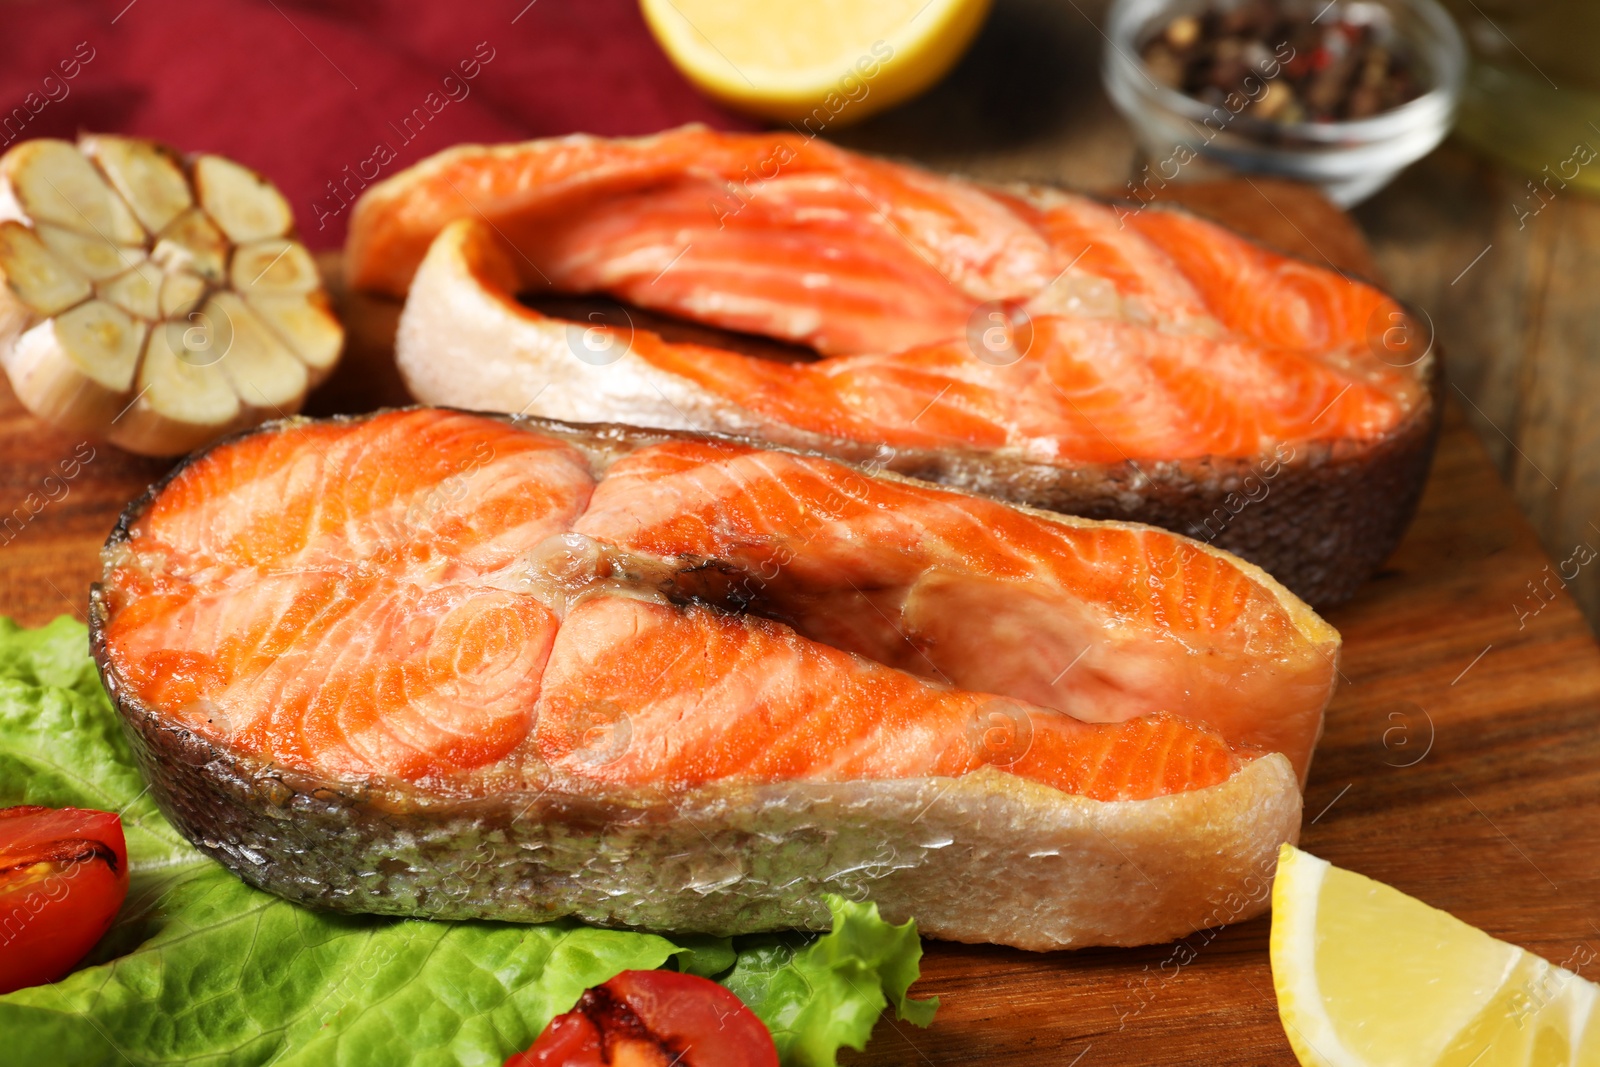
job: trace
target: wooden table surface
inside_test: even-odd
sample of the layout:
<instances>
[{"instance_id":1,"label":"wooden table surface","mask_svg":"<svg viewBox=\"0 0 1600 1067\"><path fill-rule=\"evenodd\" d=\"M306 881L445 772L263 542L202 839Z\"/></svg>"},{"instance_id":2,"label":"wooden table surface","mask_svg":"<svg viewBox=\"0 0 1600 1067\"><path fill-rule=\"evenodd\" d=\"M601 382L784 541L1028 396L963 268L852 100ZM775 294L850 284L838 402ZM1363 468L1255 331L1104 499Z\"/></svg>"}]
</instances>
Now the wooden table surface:
<instances>
[{"instance_id":1,"label":"wooden table surface","mask_svg":"<svg viewBox=\"0 0 1600 1067\"><path fill-rule=\"evenodd\" d=\"M1548 603L1519 621L1517 609L1550 562L1458 403L1451 405L1419 517L1393 559L1352 603L1328 615L1345 636L1343 676L1309 780L1303 845L1329 860L1379 878L1557 962L1600 945L1600 822L1592 816L1600 796L1600 653L1574 601L1556 585ZM868 1053L848 1059L869 1064L1289 1064L1293 1061L1277 1020L1266 948L1268 921L1260 919L1174 945L1039 955L992 948L929 944L918 992L944 998L938 1019L928 1032L884 1020ZM1132 145L1096 88L1099 41L1091 7L1002 1L971 58L930 97L840 136L858 147L918 156L947 169L1104 188L1118 184ZM166 467L46 429L27 416L0 386L0 518L37 493L38 512L0 532L0 612L34 625L65 611L81 618L97 549L120 506ZM1360 243L1336 224L1309 223L1279 186L1235 186L1228 210L1284 245L1298 233L1331 258L1359 265ZM396 398L381 350L364 350L316 397L316 410L358 409ZM1405 273L1404 226L1432 227L1383 198L1359 217L1377 224L1377 259L1404 292L1424 275ZM1511 337L1504 315L1533 313L1503 293L1499 301L1438 323L1446 349L1476 321Z\"/></svg>"}]
</instances>

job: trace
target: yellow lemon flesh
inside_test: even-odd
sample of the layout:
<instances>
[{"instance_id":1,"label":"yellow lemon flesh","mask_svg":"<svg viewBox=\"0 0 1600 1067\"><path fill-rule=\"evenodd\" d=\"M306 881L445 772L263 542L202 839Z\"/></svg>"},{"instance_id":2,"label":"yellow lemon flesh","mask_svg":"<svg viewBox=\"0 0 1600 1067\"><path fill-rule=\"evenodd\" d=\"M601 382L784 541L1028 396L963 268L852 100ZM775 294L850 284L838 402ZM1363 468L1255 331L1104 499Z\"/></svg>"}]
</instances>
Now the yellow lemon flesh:
<instances>
[{"instance_id":1,"label":"yellow lemon flesh","mask_svg":"<svg viewBox=\"0 0 1600 1067\"><path fill-rule=\"evenodd\" d=\"M1271 960L1280 1016L1298 1061L1306 1067L1600 1067L1600 987L1394 889L1285 845L1281 850L1273 898ZM1580 946L1572 963L1581 967L1594 957Z\"/></svg>"},{"instance_id":2,"label":"yellow lemon flesh","mask_svg":"<svg viewBox=\"0 0 1600 1067\"><path fill-rule=\"evenodd\" d=\"M702 91L734 108L768 118L797 123L810 119L810 131L850 123L910 98L939 80L963 53L986 15L991 0L765 0L757 5L742 0L641 0L641 9L657 41L683 73Z\"/></svg>"}]
</instances>

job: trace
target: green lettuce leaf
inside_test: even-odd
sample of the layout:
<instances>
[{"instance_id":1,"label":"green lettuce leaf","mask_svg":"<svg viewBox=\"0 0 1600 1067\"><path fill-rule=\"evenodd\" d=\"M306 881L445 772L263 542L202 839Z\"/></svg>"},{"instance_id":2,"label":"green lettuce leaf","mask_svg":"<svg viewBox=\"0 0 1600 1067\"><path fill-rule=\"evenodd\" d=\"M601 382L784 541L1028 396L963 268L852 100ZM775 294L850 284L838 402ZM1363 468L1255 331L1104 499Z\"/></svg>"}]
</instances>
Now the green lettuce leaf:
<instances>
[{"instance_id":1,"label":"green lettuce leaf","mask_svg":"<svg viewBox=\"0 0 1600 1067\"><path fill-rule=\"evenodd\" d=\"M675 938L561 922L533 925L344 916L312 911L251 888L182 839L155 807L90 659L84 626L65 617L34 631L0 618L0 806L28 803L120 811L129 845L130 894L116 925L81 968L60 982L0 996L0 1029L9 1062L105 1065L178 1063L348 1067L396 1064L500 1064L514 1051L528 1047L552 1017L572 1007L583 990L624 970L671 965L725 982L772 1028L785 1067L831 1065L842 1043L861 1049L879 1012L892 1000L901 1016L926 1026L933 1004L905 998L921 953L913 925L893 928L878 917L876 907L831 899L836 928L822 938Z\"/></svg>"},{"instance_id":2,"label":"green lettuce leaf","mask_svg":"<svg viewBox=\"0 0 1600 1067\"><path fill-rule=\"evenodd\" d=\"M84 807L121 812L135 873L179 865L211 862L191 847L160 815L135 764L128 742L103 690L88 650L86 627L64 615L45 627L34 630L19 629L10 619L0 618L0 806L23 804Z\"/></svg>"},{"instance_id":3,"label":"green lettuce leaf","mask_svg":"<svg viewBox=\"0 0 1600 1067\"><path fill-rule=\"evenodd\" d=\"M876 904L851 902L831 894L827 899L834 923L832 932L810 941L784 936L738 939L738 959L732 971L718 979L769 1025L783 1063L800 1067L836 1067L838 1049L843 1045L862 1051L881 1012L892 1001L898 1017L924 1028L932 1022L938 999L911 1000L906 993L918 976L921 946L913 921L896 927L881 919Z\"/></svg>"}]
</instances>

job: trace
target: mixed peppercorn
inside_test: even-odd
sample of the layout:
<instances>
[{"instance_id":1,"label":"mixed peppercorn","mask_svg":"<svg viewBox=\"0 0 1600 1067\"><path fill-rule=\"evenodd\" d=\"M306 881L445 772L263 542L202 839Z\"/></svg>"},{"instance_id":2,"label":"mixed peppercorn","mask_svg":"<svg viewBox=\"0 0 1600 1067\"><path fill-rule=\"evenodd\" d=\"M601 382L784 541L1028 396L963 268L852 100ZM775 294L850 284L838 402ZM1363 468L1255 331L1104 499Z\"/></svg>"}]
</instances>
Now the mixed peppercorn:
<instances>
[{"instance_id":1,"label":"mixed peppercorn","mask_svg":"<svg viewBox=\"0 0 1600 1067\"><path fill-rule=\"evenodd\" d=\"M1407 103L1424 92L1414 55L1390 30L1381 9L1370 5L1328 5L1321 10L1257 1L1174 16L1148 36L1139 51L1152 78L1203 103L1219 106L1245 98L1243 113L1279 123L1344 121L1372 116Z\"/></svg>"}]
</instances>

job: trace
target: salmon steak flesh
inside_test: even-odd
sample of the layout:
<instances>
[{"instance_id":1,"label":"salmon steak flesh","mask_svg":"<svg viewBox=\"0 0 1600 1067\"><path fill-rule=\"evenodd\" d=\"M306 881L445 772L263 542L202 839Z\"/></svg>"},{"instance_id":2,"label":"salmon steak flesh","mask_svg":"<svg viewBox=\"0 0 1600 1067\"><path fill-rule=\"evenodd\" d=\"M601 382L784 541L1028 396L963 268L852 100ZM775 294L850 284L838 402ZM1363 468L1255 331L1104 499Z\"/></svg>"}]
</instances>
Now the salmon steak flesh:
<instances>
[{"instance_id":1,"label":"salmon steak flesh","mask_svg":"<svg viewBox=\"0 0 1600 1067\"><path fill-rule=\"evenodd\" d=\"M161 807L187 837L253 884L307 904L350 911L534 921L569 915L600 923L722 934L828 925L825 892L872 898L893 918L915 917L930 936L1038 948L1157 942L1262 910L1264 892L1229 910L1222 903L1261 885L1279 845L1298 836L1302 784L1337 675L1338 634L1265 572L1222 551L1157 528L1041 512L821 456L732 438L419 408L323 421L288 419L225 441L187 460L127 510L107 544L91 604L94 653Z\"/></svg>"},{"instance_id":2,"label":"salmon steak flesh","mask_svg":"<svg viewBox=\"0 0 1600 1067\"><path fill-rule=\"evenodd\" d=\"M990 186L865 156L792 133L727 134L689 126L640 139L566 138L450 149L366 190L355 208L345 267L352 286L406 300L396 340L397 363L413 396L423 403L751 437L817 451L1019 503L1078 515L1153 523L1229 550L1263 566L1311 604L1343 601L1386 559L1410 519L1427 469L1438 413L1439 364L1426 327L1375 285L1258 245L1223 227L1163 204L1114 204L1042 186ZM573 321L535 309L559 294L601 294L696 329L672 339L625 319ZM737 342L754 335L801 358L766 359Z\"/></svg>"}]
</instances>

